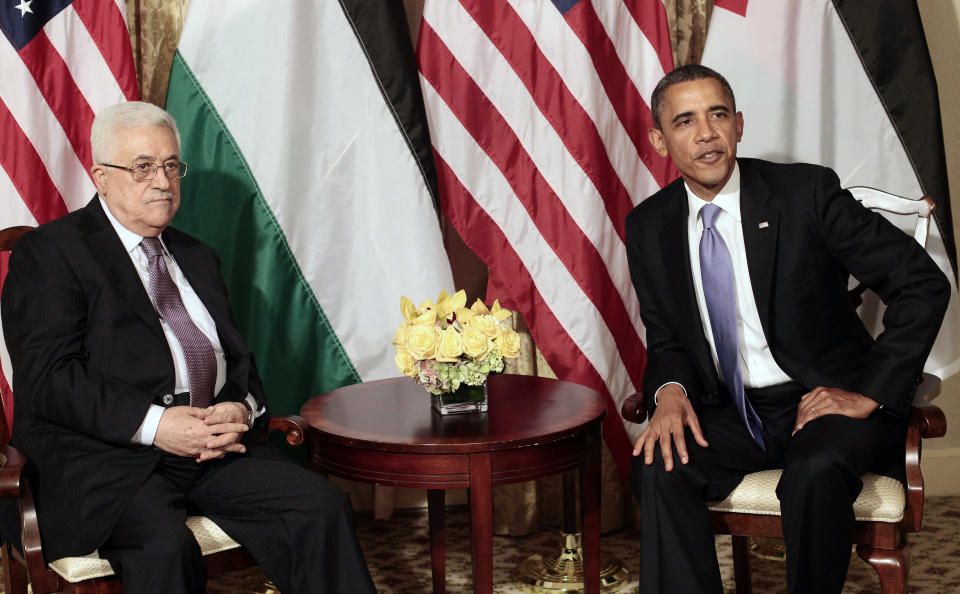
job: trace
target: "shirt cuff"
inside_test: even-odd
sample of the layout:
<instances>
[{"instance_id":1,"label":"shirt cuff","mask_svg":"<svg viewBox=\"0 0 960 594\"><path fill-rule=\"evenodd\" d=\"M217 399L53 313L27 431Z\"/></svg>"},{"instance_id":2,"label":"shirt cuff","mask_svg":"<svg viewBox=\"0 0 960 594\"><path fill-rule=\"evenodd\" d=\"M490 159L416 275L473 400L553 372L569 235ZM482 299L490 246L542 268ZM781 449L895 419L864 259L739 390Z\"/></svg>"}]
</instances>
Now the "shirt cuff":
<instances>
[{"instance_id":1,"label":"shirt cuff","mask_svg":"<svg viewBox=\"0 0 960 594\"><path fill-rule=\"evenodd\" d=\"M687 393L683 385L677 382L666 382L658 388L654 395L654 402L655 406L658 405L658 394L665 386L670 385L675 385L679 386L684 393L684 397L688 397Z\"/></svg>"},{"instance_id":2,"label":"shirt cuff","mask_svg":"<svg viewBox=\"0 0 960 594\"><path fill-rule=\"evenodd\" d=\"M258 403L256 399L253 395L248 393L244 401L250 412L248 423L251 428L257 418L258 418L266 412L266 406L258 408Z\"/></svg>"},{"instance_id":3,"label":"shirt cuff","mask_svg":"<svg viewBox=\"0 0 960 594\"><path fill-rule=\"evenodd\" d=\"M140 426L131 439L131 442L149 446L153 444L162 414L166 409L160 405L151 404Z\"/></svg>"}]
</instances>

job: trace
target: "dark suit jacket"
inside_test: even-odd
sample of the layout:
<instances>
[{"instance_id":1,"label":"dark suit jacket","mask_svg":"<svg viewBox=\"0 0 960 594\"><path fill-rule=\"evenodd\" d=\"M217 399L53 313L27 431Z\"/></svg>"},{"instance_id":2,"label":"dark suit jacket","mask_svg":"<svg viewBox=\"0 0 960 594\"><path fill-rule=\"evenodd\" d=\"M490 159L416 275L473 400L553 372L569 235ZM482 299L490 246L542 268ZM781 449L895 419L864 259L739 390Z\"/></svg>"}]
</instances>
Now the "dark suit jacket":
<instances>
[{"instance_id":1,"label":"dark suit jacket","mask_svg":"<svg viewBox=\"0 0 960 594\"><path fill-rule=\"evenodd\" d=\"M883 404L887 412L906 418L918 377L938 331L950 294L949 282L923 249L909 236L858 203L840 184L833 170L809 164L778 164L752 159L738 159L741 175L741 214L749 273L762 327L774 358L789 376L807 389L821 385L859 392ZM626 218L626 245L631 272L647 334L647 361L642 390L650 395L667 381L682 383L695 405L718 403L722 390L702 326L691 273L687 232L688 203L682 180L678 179L636 207ZM884 330L875 341L863 326L846 292L850 273L870 288L885 302Z\"/></svg>"},{"instance_id":2,"label":"dark suit jacket","mask_svg":"<svg viewBox=\"0 0 960 594\"><path fill-rule=\"evenodd\" d=\"M147 479L162 454L155 448L130 443L151 404L163 405L162 396L173 392L175 379L173 360L155 310L134 267L96 197L86 207L40 227L24 236L13 251L2 297L3 330L12 361L15 401L12 443L28 457L47 559L89 553L105 541L131 493ZM169 227L162 233L163 241L215 321L227 364L227 380L215 401L242 401L249 392L265 407L266 399L250 353L233 322L216 252L192 237Z\"/></svg>"}]
</instances>

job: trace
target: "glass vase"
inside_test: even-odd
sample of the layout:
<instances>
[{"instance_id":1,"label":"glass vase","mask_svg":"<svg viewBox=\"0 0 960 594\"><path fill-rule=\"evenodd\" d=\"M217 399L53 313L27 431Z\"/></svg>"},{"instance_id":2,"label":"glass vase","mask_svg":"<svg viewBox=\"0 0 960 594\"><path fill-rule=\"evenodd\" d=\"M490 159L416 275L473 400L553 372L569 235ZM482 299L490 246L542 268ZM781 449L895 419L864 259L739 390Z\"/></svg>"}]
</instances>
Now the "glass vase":
<instances>
[{"instance_id":1,"label":"glass vase","mask_svg":"<svg viewBox=\"0 0 960 594\"><path fill-rule=\"evenodd\" d=\"M482 385L474 386L463 384L454 392L439 394L431 394L431 403L433 408L443 415L477 412L484 412L488 410L487 397L487 383L485 379Z\"/></svg>"}]
</instances>

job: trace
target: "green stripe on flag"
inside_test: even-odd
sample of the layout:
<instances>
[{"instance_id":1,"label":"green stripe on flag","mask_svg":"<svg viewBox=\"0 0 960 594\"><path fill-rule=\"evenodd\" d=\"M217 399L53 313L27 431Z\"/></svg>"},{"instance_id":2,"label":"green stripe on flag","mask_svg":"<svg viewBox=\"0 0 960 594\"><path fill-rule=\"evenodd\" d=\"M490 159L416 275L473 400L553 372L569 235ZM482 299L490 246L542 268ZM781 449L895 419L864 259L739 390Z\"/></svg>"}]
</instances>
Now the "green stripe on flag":
<instances>
[{"instance_id":1,"label":"green stripe on flag","mask_svg":"<svg viewBox=\"0 0 960 594\"><path fill-rule=\"evenodd\" d=\"M237 324L255 355L272 411L278 413L296 413L305 401L315 395L345 385L360 382L361 378L332 328L290 249L283 231L266 201L240 150L216 109L178 51L174 56L166 107L177 122L181 134L183 160L189 163L189 172L182 182L182 203L172 225L201 239L219 252L224 276Z\"/></svg>"}]
</instances>

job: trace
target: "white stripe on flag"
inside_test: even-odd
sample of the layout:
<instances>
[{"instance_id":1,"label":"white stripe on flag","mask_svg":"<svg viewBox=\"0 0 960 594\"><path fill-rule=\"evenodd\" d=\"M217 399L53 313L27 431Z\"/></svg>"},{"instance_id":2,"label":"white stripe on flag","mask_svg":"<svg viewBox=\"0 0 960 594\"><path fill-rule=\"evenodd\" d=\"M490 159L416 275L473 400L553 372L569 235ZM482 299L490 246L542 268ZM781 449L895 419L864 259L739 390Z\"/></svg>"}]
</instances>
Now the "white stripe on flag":
<instances>
[{"instance_id":1,"label":"white stripe on flag","mask_svg":"<svg viewBox=\"0 0 960 594\"><path fill-rule=\"evenodd\" d=\"M656 85L665 74L655 47L640 29L630 12L622 1L600 0L591 0L597 14L620 59L643 98L648 101Z\"/></svg>"},{"instance_id":2,"label":"white stripe on flag","mask_svg":"<svg viewBox=\"0 0 960 594\"><path fill-rule=\"evenodd\" d=\"M539 48L550 63L559 73L567 87L601 132L601 140L613 166L630 196L633 204L637 204L648 196L659 190L659 186L643 162L636 158L636 148L624 128L603 88L588 51L576 34L570 29L560 12L554 9L544 10L538 3L521 0L507 0L535 37ZM647 63L652 59L643 55L642 60ZM636 51L644 52L642 47Z\"/></svg>"},{"instance_id":3,"label":"white stripe on flag","mask_svg":"<svg viewBox=\"0 0 960 594\"><path fill-rule=\"evenodd\" d=\"M4 38L0 43L0 70L3 74L3 79L0 83L0 98L7 106L13 117L30 140L45 165L51 179L67 202L68 209L78 208L93 196L94 186L80 160L72 149L68 138L61 125L49 108L45 99L37 87L31 74L11 45Z\"/></svg>"},{"instance_id":4,"label":"white stripe on flag","mask_svg":"<svg viewBox=\"0 0 960 594\"><path fill-rule=\"evenodd\" d=\"M24 225L36 226L37 222L26 206L26 204L21 200L17 191L4 168L0 166L0 213L2 213L2 223L0 223L0 228Z\"/></svg>"},{"instance_id":5,"label":"white stripe on flag","mask_svg":"<svg viewBox=\"0 0 960 594\"><path fill-rule=\"evenodd\" d=\"M72 6L68 6L55 18L50 20L43 28L53 46L64 60L76 84L94 113L124 100L124 95L95 42Z\"/></svg>"}]
</instances>

